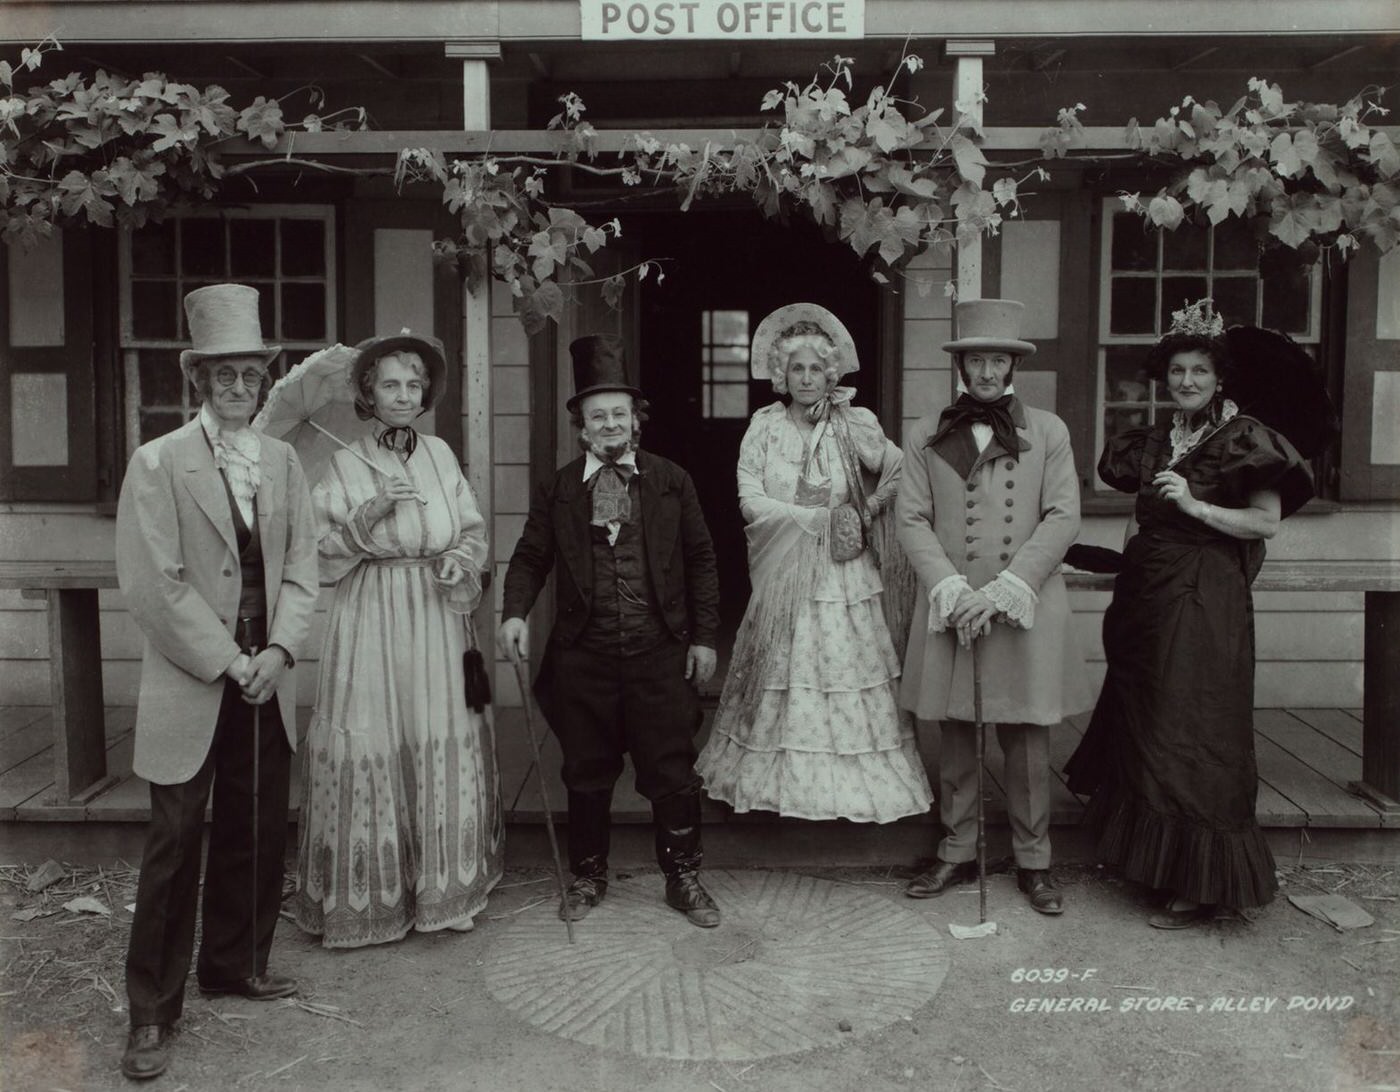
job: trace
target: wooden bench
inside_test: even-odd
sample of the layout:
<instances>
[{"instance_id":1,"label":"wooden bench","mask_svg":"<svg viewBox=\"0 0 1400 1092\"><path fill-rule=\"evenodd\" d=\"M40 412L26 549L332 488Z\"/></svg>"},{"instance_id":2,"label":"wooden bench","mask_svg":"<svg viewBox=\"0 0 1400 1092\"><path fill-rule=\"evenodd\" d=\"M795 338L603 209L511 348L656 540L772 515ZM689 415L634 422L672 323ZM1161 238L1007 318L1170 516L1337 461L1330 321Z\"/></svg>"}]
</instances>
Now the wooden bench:
<instances>
[{"instance_id":1,"label":"wooden bench","mask_svg":"<svg viewBox=\"0 0 1400 1092\"><path fill-rule=\"evenodd\" d=\"M114 561L62 562L0 561L0 589L19 590L24 598L47 600L51 701L54 737L55 795L58 802L84 803L116 781L107 771L99 606L99 589L118 587Z\"/></svg>"},{"instance_id":2,"label":"wooden bench","mask_svg":"<svg viewBox=\"0 0 1400 1092\"><path fill-rule=\"evenodd\" d=\"M1352 783L1352 789L1385 814L1400 814L1400 561L1266 561L1252 588L1257 591L1364 593L1363 712L1362 781ZM1067 572L1066 582L1071 589L1112 591L1114 578L1110 575Z\"/></svg>"},{"instance_id":3,"label":"wooden bench","mask_svg":"<svg viewBox=\"0 0 1400 1092\"><path fill-rule=\"evenodd\" d=\"M0 562L0 589L19 589L26 598L47 599L56 796L58 802L85 802L112 783L106 764L98 591L117 586L114 562ZM1267 561L1253 587L1257 591L1316 591L1365 593L1363 753L1362 779L1353 788L1385 813L1400 813L1400 561L1330 561ZM1112 591L1113 576L1072 572L1066 576L1071 589Z\"/></svg>"}]
</instances>

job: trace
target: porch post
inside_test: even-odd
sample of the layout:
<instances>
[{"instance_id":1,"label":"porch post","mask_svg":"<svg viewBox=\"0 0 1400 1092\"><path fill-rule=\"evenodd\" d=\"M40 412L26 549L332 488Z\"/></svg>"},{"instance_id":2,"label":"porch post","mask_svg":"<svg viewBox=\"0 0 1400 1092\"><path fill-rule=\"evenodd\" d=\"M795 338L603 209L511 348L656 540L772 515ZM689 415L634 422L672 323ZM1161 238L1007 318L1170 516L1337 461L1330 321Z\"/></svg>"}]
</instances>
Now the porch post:
<instances>
[{"instance_id":1,"label":"porch post","mask_svg":"<svg viewBox=\"0 0 1400 1092\"><path fill-rule=\"evenodd\" d=\"M492 526L494 507L492 493L491 345L491 288L489 280L474 291L469 290L464 279L462 290L462 423L467 479L477 499L488 527ZM462 57L463 89L463 130L483 131L491 129L490 88L487 60L500 57L499 43L449 42L446 47L447 57ZM490 598L484 598L483 606L489 604Z\"/></svg>"},{"instance_id":2,"label":"porch post","mask_svg":"<svg viewBox=\"0 0 1400 1092\"><path fill-rule=\"evenodd\" d=\"M945 50L947 56L956 58L956 70L954 82L954 116L961 112L974 127L980 130L983 124L982 91L984 84L982 57L994 54L995 46L993 41L960 39L946 41ZM980 233L976 238L965 240L959 239L957 247L957 296L959 300L981 299L982 257L982 240ZM962 111L957 107L959 103L963 104Z\"/></svg>"}]
</instances>

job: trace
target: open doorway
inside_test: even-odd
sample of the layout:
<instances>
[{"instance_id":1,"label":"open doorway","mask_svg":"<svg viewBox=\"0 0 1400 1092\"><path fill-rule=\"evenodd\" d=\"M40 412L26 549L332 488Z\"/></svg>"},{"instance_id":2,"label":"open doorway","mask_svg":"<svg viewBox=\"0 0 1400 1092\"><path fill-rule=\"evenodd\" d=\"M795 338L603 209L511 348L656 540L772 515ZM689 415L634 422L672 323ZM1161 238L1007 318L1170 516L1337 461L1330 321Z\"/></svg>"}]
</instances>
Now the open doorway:
<instances>
[{"instance_id":1,"label":"open doorway","mask_svg":"<svg viewBox=\"0 0 1400 1092\"><path fill-rule=\"evenodd\" d=\"M682 465L693 477L717 551L721 589L719 668L706 691L717 696L750 592L743 519L737 502L735 472L740 444L752 413L777 398L768 381L750 379L749 346L758 323L776 307L805 300L827 307L847 325L857 346L861 368L842 382L857 389L856 403L879 412L881 404L881 300L879 290L850 249L824 237L818 228L803 222L781 225L767 220L755 211L694 212L636 217L624 221L624 235L643 257L663 259L664 280L648 277L639 290L636 357L640 384L653 406L643 446Z\"/></svg>"}]
</instances>

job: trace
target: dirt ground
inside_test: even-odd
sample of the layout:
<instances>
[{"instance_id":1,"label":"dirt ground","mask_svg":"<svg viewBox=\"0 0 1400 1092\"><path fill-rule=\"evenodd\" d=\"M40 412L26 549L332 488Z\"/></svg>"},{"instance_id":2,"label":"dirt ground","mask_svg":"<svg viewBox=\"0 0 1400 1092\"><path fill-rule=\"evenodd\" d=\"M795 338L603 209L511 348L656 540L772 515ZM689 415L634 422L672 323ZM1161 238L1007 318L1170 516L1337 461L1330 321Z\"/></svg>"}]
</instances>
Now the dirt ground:
<instances>
[{"instance_id":1,"label":"dirt ground","mask_svg":"<svg viewBox=\"0 0 1400 1092\"><path fill-rule=\"evenodd\" d=\"M790 1092L915 1089L959 1092L1126 1089L1400 1090L1400 867L1336 864L1281 868L1284 895L1252 921L1233 919L1174 934L1149 929L1145 895L1094 866L1056 867L1068 910L1059 920L1033 914L1005 873L990 878L989 915L1000 927L997 936L956 941L946 926L978 921L975 885L923 903L902 898L897 875L885 869L803 870L806 874L857 885L927 920L930 943L944 946L948 975L931 1001L891 1025L864 1033L833 1033L831 1047L738 1064L643 1058L571 1042L530 1025L489 995L484 970L493 942L523 914L547 914L552 906L552 877L539 870L510 870L473 933L414 934L400 943L348 952L327 952L284 919L274 950L274 968L300 978L301 998L268 1003L202 998L191 984L167 1074L147 1086L159 1092L236 1089L651 1090L662 1092ZM41 863L0 869L0 1037L0 1087L9 1090L133 1088L117 1072L127 1024L122 965L136 875L132 869L74 869L38 894L25 887ZM1369 927L1340 932L1291 906L1285 895L1336 891L1376 918ZM77 898L93 898L111 914L62 908ZM641 868L627 882L662 887L655 873Z\"/></svg>"}]
</instances>

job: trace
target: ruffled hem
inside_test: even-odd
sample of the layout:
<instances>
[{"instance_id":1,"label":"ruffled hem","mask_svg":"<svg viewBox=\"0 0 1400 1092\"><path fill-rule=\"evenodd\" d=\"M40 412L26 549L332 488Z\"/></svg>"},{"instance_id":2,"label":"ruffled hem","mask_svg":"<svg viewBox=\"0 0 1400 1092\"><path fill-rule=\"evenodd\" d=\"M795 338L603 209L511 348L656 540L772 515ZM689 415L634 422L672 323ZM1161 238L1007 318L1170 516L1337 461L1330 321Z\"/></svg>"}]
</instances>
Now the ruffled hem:
<instances>
[{"instance_id":1,"label":"ruffled hem","mask_svg":"<svg viewBox=\"0 0 1400 1092\"><path fill-rule=\"evenodd\" d=\"M793 751L754 751L728 737L711 739L695 768L703 779L708 795L731 805L736 812L769 811L788 817L815 820L846 819L855 822L886 823L927 812L934 797L912 736L896 749L849 754Z\"/></svg>"},{"instance_id":2,"label":"ruffled hem","mask_svg":"<svg viewBox=\"0 0 1400 1092\"><path fill-rule=\"evenodd\" d=\"M1237 909L1262 906L1272 901L1278 889L1274 858L1260 827L1252 821L1247 829L1232 831L1210 827L1186 818L1162 814L1131 798L1101 792L1092 803L1086 820L1098 831L1097 853L1101 860L1119 867L1124 877L1196 902Z\"/></svg>"}]
</instances>

